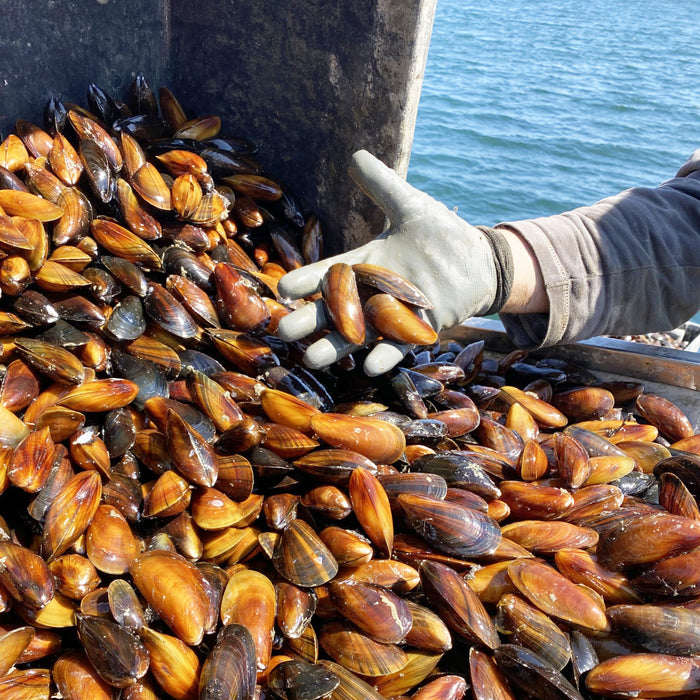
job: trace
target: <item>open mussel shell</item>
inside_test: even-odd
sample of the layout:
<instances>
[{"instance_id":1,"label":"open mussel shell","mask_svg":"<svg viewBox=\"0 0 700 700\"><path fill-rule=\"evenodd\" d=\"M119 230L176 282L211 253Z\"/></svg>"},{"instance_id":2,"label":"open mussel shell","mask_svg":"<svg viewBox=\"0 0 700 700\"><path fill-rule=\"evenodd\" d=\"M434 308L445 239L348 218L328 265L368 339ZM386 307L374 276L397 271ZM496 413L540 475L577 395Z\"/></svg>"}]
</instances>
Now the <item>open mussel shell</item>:
<instances>
[{"instance_id":1,"label":"open mussel shell","mask_svg":"<svg viewBox=\"0 0 700 700\"><path fill-rule=\"evenodd\" d=\"M453 503L415 495L403 494L398 496L397 503L413 528L417 533L438 550L454 556L466 559L493 553L500 543L501 533L497 523L482 512Z\"/></svg>"},{"instance_id":2,"label":"open mussel shell","mask_svg":"<svg viewBox=\"0 0 700 700\"><path fill-rule=\"evenodd\" d=\"M241 700L253 700L256 680L255 667L255 644L250 632L244 625L233 623L223 627L212 650L203 665L199 685L199 700L219 700L223 698L237 698Z\"/></svg>"},{"instance_id":3,"label":"open mussel shell","mask_svg":"<svg viewBox=\"0 0 700 700\"><path fill-rule=\"evenodd\" d=\"M280 539L275 549L272 561L278 573L290 582L303 587L319 586L331 580L338 573L338 565L330 551L306 522L298 519L292 521L284 530Z\"/></svg>"},{"instance_id":4,"label":"open mussel shell","mask_svg":"<svg viewBox=\"0 0 700 700\"><path fill-rule=\"evenodd\" d=\"M270 671L268 678L268 685L273 694L283 700L318 700L325 698L336 689L340 681L336 674L330 670L301 660L290 660L281 662Z\"/></svg>"},{"instance_id":5,"label":"open mussel shell","mask_svg":"<svg viewBox=\"0 0 700 700\"><path fill-rule=\"evenodd\" d=\"M135 636L119 625L112 621L89 615L76 614L78 635L89 659L101 678L114 687L127 687L146 674L149 666L149 656L147 650Z\"/></svg>"}]
</instances>

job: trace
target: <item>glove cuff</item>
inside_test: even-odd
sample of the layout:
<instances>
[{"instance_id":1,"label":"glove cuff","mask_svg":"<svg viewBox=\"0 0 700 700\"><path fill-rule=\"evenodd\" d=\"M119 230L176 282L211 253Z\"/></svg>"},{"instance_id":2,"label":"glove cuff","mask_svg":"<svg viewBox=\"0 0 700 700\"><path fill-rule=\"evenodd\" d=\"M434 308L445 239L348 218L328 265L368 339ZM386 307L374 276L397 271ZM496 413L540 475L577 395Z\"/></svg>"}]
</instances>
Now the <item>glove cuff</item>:
<instances>
[{"instance_id":1,"label":"glove cuff","mask_svg":"<svg viewBox=\"0 0 700 700\"><path fill-rule=\"evenodd\" d=\"M514 277L514 267L511 249L502 233L496 229L483 226L477 226L491 246L496 274L496 291L494 300L489 309L484 312L484 316L492 315L498 313L505 304L510 295Z\"/></svg>"}]
</instances>

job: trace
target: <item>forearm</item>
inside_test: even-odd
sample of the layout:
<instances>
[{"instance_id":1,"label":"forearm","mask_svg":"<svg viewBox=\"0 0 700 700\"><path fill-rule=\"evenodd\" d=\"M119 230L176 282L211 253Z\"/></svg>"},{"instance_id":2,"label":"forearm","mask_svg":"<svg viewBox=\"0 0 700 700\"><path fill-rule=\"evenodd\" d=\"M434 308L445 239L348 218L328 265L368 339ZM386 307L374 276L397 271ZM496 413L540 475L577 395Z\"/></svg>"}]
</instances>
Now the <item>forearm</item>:
<instances>
[{"instance_id":1,"label":"forearm","mask_svg":"<svg viewBox=\"0 0 700 700\"><path fill-rule=\"evenodd\" d=\"M700 173L690 168L688 177L674 179L657 188L631 190L593 205L557 216L498 225L508 238L513 252L515 273L512 293L502 312L502 320L517 343L525 347L571 342L594 335L632 333L669 329L688 319L700 306Z\"/></svg>"}]
</instances>

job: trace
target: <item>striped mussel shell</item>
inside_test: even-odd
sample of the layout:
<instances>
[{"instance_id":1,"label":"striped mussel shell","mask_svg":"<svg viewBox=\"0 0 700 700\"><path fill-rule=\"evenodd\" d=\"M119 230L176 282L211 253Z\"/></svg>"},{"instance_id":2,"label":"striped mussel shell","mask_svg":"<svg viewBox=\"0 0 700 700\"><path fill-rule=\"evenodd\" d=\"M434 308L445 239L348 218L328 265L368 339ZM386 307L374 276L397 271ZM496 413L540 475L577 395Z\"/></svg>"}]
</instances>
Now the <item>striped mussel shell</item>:
<instances>
[{"instance_id":1,"label":"striped mussel shell","mask_svg":"<svg viewBox=\"0 0 700 700\"><path fill-rule=\"evenodd\" d=\"M296 519L291 522L283 531L279 541L275 548L272 563L279 574L290 582L303 587L309 587L322 585L334 578L338 571L338 564L329 550L310 526L302 520Z\"/></svg>"}]
</instances>

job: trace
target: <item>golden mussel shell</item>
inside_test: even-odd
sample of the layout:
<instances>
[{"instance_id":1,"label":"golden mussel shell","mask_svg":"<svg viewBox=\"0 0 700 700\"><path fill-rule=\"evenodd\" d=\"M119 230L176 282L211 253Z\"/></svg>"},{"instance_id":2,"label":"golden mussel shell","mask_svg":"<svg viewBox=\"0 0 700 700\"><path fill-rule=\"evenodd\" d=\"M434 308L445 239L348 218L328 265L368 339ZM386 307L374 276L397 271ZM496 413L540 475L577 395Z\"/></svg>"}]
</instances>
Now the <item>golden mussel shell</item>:
<instances>
[{"instance_id":1,"label":"golden mussel shell","mask_svg":"<svg viewBox=\"0 0 700 700\"><path fill-rule=\"evenodd\" d=\"M601 595L607 604L611 605L640 602L640 598L630 583L628 578L619 572L610 571L599 564L596 556L581 549L571 548L556 552L554 560L556 568L567 578L573 582L585 585Z\"/></svg>"},{"instance_id":2,"label":"golden mussel shell","mask_svg":"<svg viewBox=\"0 0 700 700\"><path fill-rule=\"evenodd\" d=\"M217 310L219 318L226 327L240 331L248 332L262 329L269 323L270 313L260 296L251 288L238 270L228 263L218 263L215 269L215 279L217 294Z\"/></svg>"},{"instance_id":3,"label":"golden mussel shell","mask_svg":"<svg viewBox=\"0 0 700 700\"><path fill-rule=\"evenodd\" d=\"M516 700L516 696L512 692L507 680L498 668L492 656L472 646L469 652L469 667L470 679L475 698L489 698L493 700Z\"/></svg>"},{"instance_id":4,"label":"golden mussel shell","mask_svg":"<svg viewBox=\"0 0 700 700\"><path fill-rule=\"evenodd\" d=\"M545 563L534 559L518 559L508 567L508 574L520 593L533 605L549 616L588 629L603 631L610 630L604 609L593 594L571 582L552 567Z\"/></svg>"},{"instance_id":5,"label":"golden mussel shell","mask_svg":"<svg viewBox=\"0 0 700 700\"><path fill-rule=\"evenodd\" d=\"M339 566L359 566L370 561L373 555L373 547L369 540L357 532L340 527L330 526L323 529L319 534L322 540L332 553Z\"/></svg>"},{"instance_id":6,"label":"golden mussel shell","mask_svg":"<svg viewBox=\"0 0 700 700\"><path fill-rule=\"evenodd\" d=\"M534 482L520 482L512 480L500 481L501 498L510 508L512 517L517 520L524 519L534 519L547 520L561 517L566 515L574 505L574 498L569 491L563 488Z\"/></svg>"},{"instance_id":7,"label":"golden mussel shell","mask_svg":"<svg viewBox=\"0 0 700 700\"><path fill-rule=\"evenodd\" d=\"M48 561L64 553L87 529L99 506L102 491L100 475L95 471L84 471L70 477L61 487L51 502L46 515L41 546L42 556Z\"/></svg>"},{"instance_id":8,"label":"golden mussel shell","mask_svg":"<svg viewBox=\"0 0 700 700\"><path fill-rule=\"evenodd\" d=\"M112 700L114 689L99 676L85 654L74 650L70 650L63 653L54 663L51 674L59 692L64 697L79 700Z\"/></svg>"},{"instance_id":9,"label":"golden mussel shell","mask_svg":"<svg viewBox=\"0 0 700 700\"><path fill-rule=\"evenodd\" d=\"M700 522L695 520L653 511L651 514L623 519L600 539L597 551L600 563L607 568L615 571L638 565L651 564L665 558L676 555L700 546Z\"/></svg>"},{"instance_id":10,"label":"golden mussel shell","mask_svg":"<svg viewBox=\"0 0 700 700\"><path fill-rule=\"evenodd\" d=\"M385 697L378 693L374 688L358 677L344 666L334 662L325 660L321 660L318 664L333 673L340 680L339 684L333 692L331 696L331 700L383 700Z\"/></svg>"},{"instance_id":11,"label":"golden mussel shell","mask_svg":"<svg viewBox=\"0 0 700 700\"><path fill-rule=\"evenodd\" d=\"M67 597L79 601L87 594L99 586L100 582L100 577L91 561L87 557L77 554L67 554L53 560L48 566L54 579L56 590Z\"/></svg>"},{"instance_id":12,"label":"golden mussel shell","mask_svg":"<svg viewBox=\"0 0 700 700\"><path fill-rule=\"evenodd\" d=\"M142 206L133 190L127 181L120 178L116 183L116 193L120 208L125 221L129 229L140 238L147 240L156 240L162 237L162 227L159 221L155 218Z\"/></svg>"},{"instance_id":13,"label":"golden mussel shell","mask_svg":"<svg viewBox=\"0 0 700 700\"><path fill-rule=\"evenodd\" d=\"M297 517L297 509L299 505L299 496L292 493L276 493L266 497L263 506L263 513L268 526L275 530L283 530L293 520Z\"/></svg>"},{"instance_id":14,"label":"golden mussel shell","mask_svg":"<svg viewBox=\"0 0 700 700\"><path fill-rule=\"evenodd\" d=\"M150 659L146 648L132 633L110 620L79 613L76 614L78 635L88 658L100 677L111 686L119 688L132 685L148 671Z\"/></svg>"},{"instance_id":15,"label":"golden mussel shell","mask_svg":"<svg viewBox=\"0 0 700 700\"><path fill-rule=\"evenodd\" d=\"M221 619L224 625L237 624L245 626L252 635L255 646L255 667L259 673L266 669L271 658L276 610L276 591L270 579L262 573L246 569L240 569L230 575L221 602Z\"/></svg>"},{"instance_id":16,"label":"golden mussel shell","mask_svg":"<svg viewBox=\"0 0 700 700\"><path fill-rule=\"evenodd\" d=\"M398 646L391 644L380 644L359 631L347 622L330 622L321 629L319 635L319 644L329 656L349 670L364 676L382 676L402 670L408 664L408 658L405 652Z\"/></svg>"},{"instance_id":17,"label":"golden mussel shell","mask_svg":"<svg viewBox=\"0 0 700 700\"><path fill-rule=\"evenodd\" d=\"M491 649L496 648L500 643L494 624L483 605L466 580L450 567L436 562L424 561L420 567L420 576L424 592L434 609L451 630L472 643Z\"/></svg>"},{"instance_id":18,"label":"golden mussel shell","mask_svg":"<svg viewBox=\"0 0 700 700\"><path fill-rule=\"evenodd\" d=\"M643 393L637 398L635 406L640 415L647 421L653 425L672 442L692 437L695 432L689 419L681 409L668 399L654 394Z\"/></svg>"},{"instance_id":19,"label":"golden mussel shell","mask_svg":"<svg viewBox=\"0 0 700 700\"><path fill-rule=\"evenodd\" d=\"M405 643L411 647L435 653L442 653L452 648L452 638L448 628L442 619L434 612L428 608L407 599L407 604L412 620L411 628L405 636Z\"/></svg>"},{"instance_id":20,"label":"golden mussel shell","mask_svg":"<svg viewBox=\"0 0 700 700\"><path fill-rule=\"evenodd\" d=\"M603 661L588 672L585 682L586 688L593 693L605 696L618 697L644 697L649 698L688 697L697 695L700 690L700 661L696 658L649 653L645 654L639 653L626 656L617 656Z\"/></svg>"},{"instance_id":21,"label":"golden mussel shell","mask_svg":"<svg viewBox=\"0 0 700 700\"><path fill-rule=\"evenodd\" d=\"M7 468L7 477L12 484L30 493L34 493L43 488L49 476L54 460L55 445L48 427L37 426L16 447Z\"/></svg>"},{"instance_id":22,"label":"golden mussel shell","mask_svg":"<svg viewBox=\"0 0 700 700\"><path fill-rule=\"evenodd\" d=\"M0 542L0 582L13 598L28 608L39 610L47 605L54 595L54 581L46 562L37 554L31 550L7 540Z\"/></svg>"},{"instance_id":23,"label":"golden mussel shell","mask_svg":"<svg viewBox=\"0 0 700 700\"><path fill-rule=\"evenodd\" d=\"M510 642L524 646L534 651L559 671L565 667L571 658L571 650L568 636L545 614L527 603L517 595L506 594L498 601L497 626L508 634L508 638Z\"/></svg>"},{"instance_id":24,"label":"golden mussel shell","mask_svg":"<svg viewBox=\"0 0 700 700\"><path fill-rule=\"evenodd\" d=\"M328 588L331 598L338 612L359 629L377 642L388 644L399 644L410 630L412 625L412 615L407 603L389 589L372 584L348 581L340 583L331 582Z\"/></svg>"},{"instance_id":25,"label":"golden mussel shell","mask_svg":"<svg viewBox=\"0 0 700 700\"><path fill-rule=\"evenodd\" d=\"M357 467L351 474L348 488L353 511L360 524L368 537L377 548L389 558L392 552L394 535L393 519L389 499L383 487L375 475L361 467Z\"/></svg>"},{"instance_id":26,"label":"golden mussel shell","mask_svg":"<svg viewBox=\"0 0 700 700\"><path fill-rule=\"evenodd\" d=\"M150 672L162 690L174 698L181 700L196 700L198 696L198 689L201 671L201 665L197 654L188 646L176 637L158 632L144 626L139 632L141 641L148 651L150 659Z\"/></svg>"},{"instance_id":27,"label":"golden mussel shell","mask_svg":"<svg viewBox=\"0 0 700 700\"><path fill-rule=\"evenodd\" d=\"M564 521L522 520L517 522L509 523L501 528L502 536L522 546L533 553L543 555L552 554L562 549L576 548L585 549L593 547L598 543L598 534L595 530L578 526Z\"/></svg>"},{"instance_id":28,"label":"golden mussel shell","mask_svg":"<svg viewBox=\"0 0 700 700\"><path fill-rule=\"evenodd\" d=\"M51 671L47 669L33 668L20 670L16 669L0 679L0 697L9 700L49 700L51 691Z\"/></svg>"},{"instance_id":29,"label":"golden mussel shell","mask_svg":"<svg viewBox=\"0 0 700 700\"><path fill-rule=\"evenodd\" d=\"M286 700L319 700L323 698L327 698L340 682L338 677L331 671L320 666L298 659L289 659L279 663L268 673L268 686L275 695Z\"/></svg>"},{"instance_id":30,"label":"golden mussel shell","mask_svg":"<svg viewBox=\"0 0 700 700\"><path fill-rule=\"evenodd\" d=\"M256 680L255 667L256 648L254 639L249 630L242 624L233 623L223 627L217 637L216 643L203 665L199 685L199 700L219 700L223 697L234 698L241 700L253 700Z\"/></svg>"},{"instance_id":31,"label":"golden mussel shell","mask_svg":"<svg viewBox=\"0 0 700 700\"><path fill-rule=\"evenodd\" d=\"M183 642L192 645L198 645L202 639L209 607L207 596L200 579L200 575L194 565L178 554L166 551L152 550L142 554L132 561L129 570L137 589L158 615Z\"/></svg>"},{"instance_id":32,"label":"golden mussel shell","mask_svg":"<svg viewBox=\"0 0 700 700\"><path fill-rule=\"evenodd\" d=\"M501 533L497 523L482 512L453 503L415 495L403 494L398 497L397 502L416 533L441 552L464 559L494 553L501 539Z\"/></svg>"},{"instance_id":33,"label":"golden mussel shell","mask_svg":"<svg viewBox=\"0 0 700 700\"><path fill-rule=\"evenodd\" d=\"M322 282L322 293L330 319L337 330L348 342L354 345L362 345L365 340L365 322L354 273L351 266L344 263L336 263L327 270Z\"/></svg>"},{"instance_id":34,"label":"golden mussel shell","mask_svg":"<svg viewBox=\"0 0 700 700\"><path fill-rule=\"evenodd\" d=\"M161 268L161 260L150 245L129 230L112 220L104 218L96 218L91 223L92 234L99 244L113 255L148 268L157 270Z\"/></svg>"},{"instance_id":35,"label":"golden mussel shell","mask_svg":"<svg viewBox=\"0 0 700 700\"><path fill-rule=\"evenodd\" d=\"M63 209L59 206L43 198L28 192L23 192L15 190L0 190L0 206L4 212L10 216L20 216L29 219L35 219L42 222L54 221L63 215Z\"/></svg>"},{"instance_id":36,"label":"golden mussel shell","mask_svg":"<svg viewBox=\"0 0 700 700\"><path fill-rule=\"evenodd\" d=\"M122 513L113 506L104 504L99 506L88 528L86 540L87 556L97 569L108 574L119 575L127 572L133 560L141 552L141 543L134 535L128 522Z\"/></svg>"},{"instance_id":37,"label":"golden mussel shell","mask_svg":"<svg viewBox=\"0 0 700 700\"><path fill-rule=\"evenodd\" d=\"M16 134L9 134L0 145L0 165L13 172L19 170L29 159L29 155L25 146L21 139Z\"/></svg>"},{"instance_id":38,"label":"golden mussel shell","mask_svg":"<svg viewBox=\"0 0 700 700\"><path fill-rule=\"evenodd\" d=\"M425 321L399 300L388 294L375 294L366 301L362 309L365 319L383 338L401 343L429 346L436 342L438 336L436 331Z\"/></svg>"},{"instance_id":39,"label":"golden mussel shell","mask_svg":"<svg viewBox=\"0 0 700 700\"><path fill-rule=\"evenodd\" d=\"M288 638L299 638L309 624L316 611L318 597L313 589L305 589L284 581L279 581L275 583L276 601L276 623L282 634Z\"/></svg>"},{"instance_id":40,"label":"golden mussel shell","mask_svg":"<svg viewBox=\"0 0 700 700\"><path fill-rule=\"evenodd\" d=\"M330 551L306 522L297 519L292 521L283 531L279 542L276 547L272 561L278 573L290 582L303 587L319 586L333 579L338 571L338 564Z\"/></svg>"},{"instance_id":41,"label":"golden mussel shell","mask_svg":"<svg viewBox=\"0 0 700 700\"><path fill-rule=\"evenodd\" d=\"M646 650L665 654L687 656L697 656L700 652L700 612L696 610L655 605L637 605L630 604L612 606L607 609L607 615L614 632L631 641Z\"/></svg>"},{"instance_id":42,"label":"golden mussel shell","mask_svg":"<svg viewBox=\"0 0 700 700\"><path fill-rule=\"evenodd\" d=\"M213 486L218 476L218 466L216 456L213 449L201 435L173 410L168 408L166 436L173 464L180 474L193 484L206 487Z\"/></svg>"},{"instance_id":43,"label":"golden mussel shell","mask_svg":"<svg viewBox=\"0 0 700 700\"><path fill-rule=\"evenodd\" d=\"M374 462L387 464L392 463L402 456L405 446L405 435L396 425L374 418L332 413L324 413L312 416L310 420L313 431L323 441L332 446L358 452Z\"/></svg>"}]
</instances>

